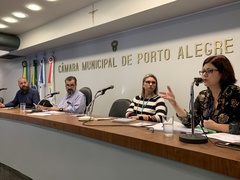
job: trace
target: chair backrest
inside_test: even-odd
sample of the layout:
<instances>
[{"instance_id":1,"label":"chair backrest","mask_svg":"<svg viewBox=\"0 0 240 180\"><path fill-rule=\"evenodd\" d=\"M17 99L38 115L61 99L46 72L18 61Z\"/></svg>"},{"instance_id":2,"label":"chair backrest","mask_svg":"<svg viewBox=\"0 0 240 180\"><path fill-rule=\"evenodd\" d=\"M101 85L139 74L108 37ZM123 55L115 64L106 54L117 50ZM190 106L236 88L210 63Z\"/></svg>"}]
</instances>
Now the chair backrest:
<instances>
[{"instance_id":1,"label":"chair backrest","mask_svg":"<svg viewBox=\"0 0 240 180\"><path fill-rule=\"evenodd\" d=\"M89 104L92 100L92 92L90 88L88 87L84 87L80 89L80 93L81 92L85 95L86 99L86 106L90 105Z\"/></svg>"},{"instance_id":2,"label":"chair backrest","mask_svg":"<svg viewBox=\"0 0 240 180\"><path fill-rule=\"evenodd\" d=\"M45 99L41 100L40 100L38 104L39 105L46 107L53 107L53 106L49 100Z\"/></svg>"},{"instance_id":3,"label":"chair backrest","mask_svg":"<svg viewBox=\"0 0 240 180\"><path fill-rule=\"evenodd\" d=\"M116 99L118 100L114 101L109 112L109 116L116 117L125 117L126 111L128 108L131 102L131 100L127 99Z\"/></svg>"}]
</instances>

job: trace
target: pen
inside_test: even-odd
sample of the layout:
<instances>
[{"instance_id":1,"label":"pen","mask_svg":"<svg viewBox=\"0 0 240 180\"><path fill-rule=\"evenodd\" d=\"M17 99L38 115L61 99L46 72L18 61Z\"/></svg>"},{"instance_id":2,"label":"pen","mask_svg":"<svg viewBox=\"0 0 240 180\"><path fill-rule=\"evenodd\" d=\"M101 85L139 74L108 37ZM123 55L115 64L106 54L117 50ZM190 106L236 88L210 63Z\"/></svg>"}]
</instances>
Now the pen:
<instances>
[{"instance_id":1,"label":"pen","mask_svg":"<svg viewBox=\"0 0 240 180\"><path fill-rule=\"evenodd\" d=\"M37 108L37 106L34 102L33 104L35 107L36 110Z\"/></svg>"}]
</instances>

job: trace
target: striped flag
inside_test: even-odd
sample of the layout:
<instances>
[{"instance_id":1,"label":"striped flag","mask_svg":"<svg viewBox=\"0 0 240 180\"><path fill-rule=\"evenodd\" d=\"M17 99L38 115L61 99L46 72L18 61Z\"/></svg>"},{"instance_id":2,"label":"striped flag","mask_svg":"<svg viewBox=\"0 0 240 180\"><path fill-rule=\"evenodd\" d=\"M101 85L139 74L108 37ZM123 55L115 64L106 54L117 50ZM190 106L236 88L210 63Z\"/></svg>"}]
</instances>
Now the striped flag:
<instances>
[{"instance_id":1,"label":"striped flag","mask_svg":"<svg viewBox=\"0 0 240 180\"><path fill-rule=\"evenodd\" d=\"M49 59L49 69L48 76L48 80L49 94L54 92L55 91L55 87L53 86L55 85L54 78L54 60L55 60L53 56L50 56ZM51 103L55 104L55 98L53 95L51 102Z\"/></svg>"},{"instance_id":2,"label":"striped flag","mask_svg":"<svg viewBox=\"0 0 240 180\"><path fill-rule=\"evenodd\" d=\"M45 95L45 83L46 85L45 80L45 62L44 58L40 60L40 70L39 74L38 87L40 97L40 101L42 99L44 99Z\"/></svg>"},{"instance_id":3,"label":"striped flag","mask_svg":"<svg viewBox=\"0 0 240 180\"><path fill-rule=\"evenodd\" d=\"M33 62L31 70L31 88L38 90L36 89L38 89L37 84L38 84L37 79L37 60L33 60Z\"/></svg>"}]
</instances>

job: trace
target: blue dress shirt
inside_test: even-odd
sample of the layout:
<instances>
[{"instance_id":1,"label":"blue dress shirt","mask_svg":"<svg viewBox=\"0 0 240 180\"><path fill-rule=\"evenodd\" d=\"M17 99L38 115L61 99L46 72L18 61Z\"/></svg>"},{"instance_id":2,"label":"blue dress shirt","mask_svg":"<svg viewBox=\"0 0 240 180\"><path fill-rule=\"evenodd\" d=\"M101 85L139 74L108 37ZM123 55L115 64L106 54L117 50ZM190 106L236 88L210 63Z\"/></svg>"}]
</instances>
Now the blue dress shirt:
<instances>
[{"instance_id":1,"label":"blue dress shirt","mask_svg":"<svg viewBox=\"0 0 240 180\"><path fill-rule=\"evenodd\" d=\"M69 95L67 93L62 97L60 101L57 105L58 108L62 108L66 109L66 112L74 113L78 113L80 114L84 113L86 106L86 98L84 94L77 90L75 90L73 94Z\"/></svg>"}]
</instances>

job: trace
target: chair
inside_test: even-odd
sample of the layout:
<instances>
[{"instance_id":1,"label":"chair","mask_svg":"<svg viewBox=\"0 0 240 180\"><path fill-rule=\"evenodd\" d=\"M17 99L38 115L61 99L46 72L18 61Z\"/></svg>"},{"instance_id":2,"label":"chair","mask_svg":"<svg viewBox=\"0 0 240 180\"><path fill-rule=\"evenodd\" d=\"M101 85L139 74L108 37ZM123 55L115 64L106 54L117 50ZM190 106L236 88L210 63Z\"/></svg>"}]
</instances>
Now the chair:
<instances>
[{"instance_id":1,"label":"chair","mask_svg":"<svg viewBox=\"0 0 240 180\"><path fill-rule=\"evenodd\" d=\"M53 107L52 103L48 100L46 99L42 99L44 100L40 100L38 104L39 105L46 107Z\"/></svg>"},{"instance_id":2,"label":"chair","mask_svg":"<svg viewBox=\"0 0 240 180\"><path fill-rule=\"evenodd\" d=\"M86 107L89 105L92 100L92 92L90 88L88 87L84 87L79 90L79 91L83 93L85 95L86 99Z\"/></svg>"},{"instance_id":3,"label":"chair","mask_svg":"<svg viewBox=\"0 0 240 180\"><path fill-rule=\"evenodd\" d=\"M126 111L128 108L131 102L129 99L116 99L118 100L114 101L111 107L109 114L109 116L116 117L124 118L126 113Z\"/></svg>"},{"instance_id":4,"label":"chair","mask_svg":"<svg viewBox=\"0 0 240 180\"><path fill-rule=\"evenodd\" d=\"M0 103L4 103L4 100L1 96L0 99Z\"/></svg>"}]
</instances>

